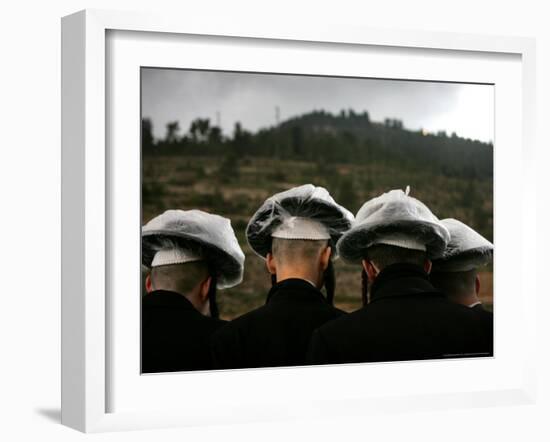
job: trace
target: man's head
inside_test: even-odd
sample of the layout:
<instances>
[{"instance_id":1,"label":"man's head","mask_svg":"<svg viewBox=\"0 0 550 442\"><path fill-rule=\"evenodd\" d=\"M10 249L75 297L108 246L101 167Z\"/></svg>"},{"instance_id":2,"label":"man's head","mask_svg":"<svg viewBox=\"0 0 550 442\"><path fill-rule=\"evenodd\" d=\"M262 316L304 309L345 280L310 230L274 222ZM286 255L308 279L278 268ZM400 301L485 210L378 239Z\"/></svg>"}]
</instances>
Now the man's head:
<instances>
[{"instance_id":1,"label":"man's head","mask_svg":"<svg viewBox=\"0 0 550 442\"><path fill-rule=\"evenodd\" d=\"M494 245L469 226L456 219L449 218L441 221L450 232L451 238L442 257L434 261L434 266L431 278L434 285L448 296L450 300L470 307L480 302L478 296L480 289L480 280L478 274L478 269L492 261Z\"/></svg>"},{"instance_id":2,"label":"man's head","mask_svg":"<svg viewBox=\"0 0 550 442\"><path fill-rule=\"evenodd\" d=\"M157 266L152 268L146 279L146 290L149 293L155 290L165 290L178 293L186 297L198 311L205 315L208 315L210 306L209 299L209 292L212 281L207 264L203 261L194 261L181 264L173 264Z\"/></svg>"},{"instance_id":3,"label":"man's head","mask_svg":"<svg viewBox=\"0 0 550 442\"><path fill-rule=\"evenodd\" d=\"M325 286L327 303L332 304L335 290L334 268L330 259L332 253L337 253L328 244L335 244L344 232L350 228L354 217L348 210L337 204L326 189L308 183L276 194L266 199L249 221L246 231L247 241L254 252L266 260L266 264L273 283L291 278L306 279L318 288Z\"/></svg>"},{"instance_id":4,"label":"man's head","mask_svg":"<svg viewBox=\"0 0 550 442\"><path fill-rule=\"evenodd\" d=\"M245 257L228 218L198 210L175 210L171 209L153 218L142 227L142 266L148 269L162 265L181 264L193 261L202 260L207 261L210 268L215 270L216 288L224 289L238 285L242 281Z\"/></svg>"},{"instance_id":5,"label":"man's head","mask_svg":"<svg viewBox=\"0 0 550 442\"><path fill-rule=\"evenodd\" d=\"M365 257L366 252L369 248L378 244L385 244L408 249L424 251L430 260L441 256L450 238L449 232L425 204L409 195L409 186L406 191L398 190L393 190L365 202L357 213L351 229L344 233L337 243L339 255L346 261L352 263L360 263Z\"/></svg>"},{"instance_id":6,"label":"man's head","mask_svg":"<svg viewBox=\"0 0 550 442\"><path fill-rule=\"evenodd\" d=\"M254 252L263 259L272 251L272 238L304 240L331 240L332 245L336 243L343 233L349 229L354 218L352 213L335 202L329 192L325 188L308 184L304 184L275 194L266 199L250 219L246 229L247 241Z\"/></svg>"},{"instance_id":7,"label":"man's head","mask_svg":"<svg viewBox=\"0 0 550 442\"><path fill-rule=\"evenodd\" d=\"M385 268L393 264L412 264L423 268L426 273L430 273L432 262L428 259L425 251L406 248L385 244L377 244L367 248L366 255L362 261L363 267L368 276L369 281L373 281L380 272Z\"/></svg>"},{"instance_id":8,"label":"man's head","mask_svg":"<svg viewBox=\"0 0 550 442\"><path fill-rule=\"evenodd\" d=\"M332 250L329 244L328 240L310 240L294 239L272 238L272 251L266 255L266 265L268 270L272 275L276 275L278 281L291 278L297 278L309 280L318 288L322 287L323 283L323 274L329 265Z\"/></svg>"},{"instance_id":9,"label":"man's head","mask_svg":"<svg viewBox=\"0 0 550 442\"><path fill-rule=\"evenodd\" d=\"M471 269L473 270L450 272L436 271L432 273L430 277L432 282L435 287L447 295L448 298L454 302L468 306L479 302L478 296L480 289L480 280L476 269Z\"/></svg>"}]
</instances>

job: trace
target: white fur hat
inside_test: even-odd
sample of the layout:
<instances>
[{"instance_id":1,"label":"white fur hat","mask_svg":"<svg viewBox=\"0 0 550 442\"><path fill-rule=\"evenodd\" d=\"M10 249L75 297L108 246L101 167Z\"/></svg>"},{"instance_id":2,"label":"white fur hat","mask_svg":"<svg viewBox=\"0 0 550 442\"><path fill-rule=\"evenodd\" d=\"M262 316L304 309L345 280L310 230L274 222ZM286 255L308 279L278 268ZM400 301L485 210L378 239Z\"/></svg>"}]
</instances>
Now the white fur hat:
<instances>
[{"instance_id":1,"label":"white fur hat","mask_svg":"<svg viewBox=\"0 0 550 442\"><path fill-rule=\"evenodd\" d=\"M434 260L432 271L456 272L472 270L487 264L492 261L494 245L473 229L461 222L455 219L449 218L441 221L450 232L451 238L442 257L438 260Z\"/></svg>"},{"instance_id":2,"label":"white fur hat","mask_svg":"<svg viewBox=\"0 0 550 442\"><path fill-rule=\"evenodd\" d=\"M406 191L398 190L392 190L368 201L360 208L351 229L345 233L337 244L338 250L342 258L350 262L359 262L364 258L366 250L370 247L377 244L386 244L410 249L426 251L428 258L441 257L450 238L450 234L446 228L430 210L427 206L420 201L408 195L409 191L408 186Z\"/></svg>"},{"instance_id":3,"label":"white fur hat","mask_svg":"<svg viewBox=\"0 0 550 442\"><path fill-rule=\"evenodd\" d=\"M246 229L246 234L249 245L259 256L264 257L271 251L272 238L301 239L329 239L334 246L342 234L351 227L353 216L348 210L337 204L324 187L317 187L311 184L306 184L274 195L267 199L251 218Z\"/></svg>"},{"instance_id":4,"label":"white fur hat","mask_svg":"<svg viewBox=\"0 0 550 442\"><path fill-rule=\"evenodd\" d=\"M242 281L245 257L239 245L229 219L216 215L197 210L168 210L147 223L142 229L142 264L147 268L154 266L194 261L200 259L206 261L216 272L218 287L222 289L237 285Z\"/></svg>"}]
</instances>

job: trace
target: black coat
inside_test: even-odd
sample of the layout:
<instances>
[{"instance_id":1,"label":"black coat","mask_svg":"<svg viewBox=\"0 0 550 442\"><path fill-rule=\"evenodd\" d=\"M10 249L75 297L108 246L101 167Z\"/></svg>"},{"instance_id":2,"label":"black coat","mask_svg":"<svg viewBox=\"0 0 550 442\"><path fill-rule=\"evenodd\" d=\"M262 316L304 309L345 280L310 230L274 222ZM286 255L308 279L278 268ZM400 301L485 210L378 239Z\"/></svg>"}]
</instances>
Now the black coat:
<instances>
[{"instance_id":1,"label":"black coat","mask_svg":"<svg viewBox=\"0 0 550 442\"><path fill-rule=\"evenodd\" d=\"M308 282L300 279L288 279L275 284L270 291L265 305L230 322L214 334L212 341L212 348L215 366L219 368L244 368L304 365L306 352L313 330L330 320L340 316L344 313L328 304L322 293Z\"/></svg>"},{"instance_id":2,"label":"black coat","mask_svg":"<svg viewBox=\"0 0 550 442\"><path fill-rule=\"evenodd\" d=\"M225 323L225 322L202 315L183 295L174 292L158 290L144 296L142 302L142 372L149 373L212 369L212 363L210 351L210 338L213 332Z\"/></svg>"},{"instance_id":3,"label":"black coat","mask_svg":"<svg viewBox=\"0 0 550 442\"><path fill-rule=\"evenodd\" d=\"M419 267L407 264L395 264L387 267L378 275L372 287L370 303L359 310L322 326L313 334L308 356L308 362L316 364L411 360L475 356L490 356L492 349L490 338L486 333L478 314L468 307L452 303L431 285L427 274Z\"/></svg>"},{"instance_id":4,"label":"black coat","mask_svg":"<svg viewBox=\"0 0 550 442\"><path fill-rule=\"evenodd\" d=\"M489 338L491 346L491 354L493 350L493 340L494 330L493 323L494 325L493 317L493 313L485 309L481 304L478 304L471 308L471 310L476 313L481 321L484 328L486 334Z\"/></svg>"}]
</instances>

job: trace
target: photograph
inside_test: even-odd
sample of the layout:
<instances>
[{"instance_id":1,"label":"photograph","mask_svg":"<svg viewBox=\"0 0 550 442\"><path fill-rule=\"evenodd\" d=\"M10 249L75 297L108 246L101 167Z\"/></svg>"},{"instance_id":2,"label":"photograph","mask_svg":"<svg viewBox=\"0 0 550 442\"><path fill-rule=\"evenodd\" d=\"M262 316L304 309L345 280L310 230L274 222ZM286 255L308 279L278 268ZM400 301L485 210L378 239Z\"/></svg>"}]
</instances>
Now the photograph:
<instances>
[{"instance_id":1,"label":"photograph","mask_svg":"<svg viewBox=\"0 0 550 442\"><path fill-rule=\"evenodd\" d=\"M141 370L142 374L193 371L493 357L493 269L494 85L410 80L141 67Z\"/></svg>"}]
</instances>

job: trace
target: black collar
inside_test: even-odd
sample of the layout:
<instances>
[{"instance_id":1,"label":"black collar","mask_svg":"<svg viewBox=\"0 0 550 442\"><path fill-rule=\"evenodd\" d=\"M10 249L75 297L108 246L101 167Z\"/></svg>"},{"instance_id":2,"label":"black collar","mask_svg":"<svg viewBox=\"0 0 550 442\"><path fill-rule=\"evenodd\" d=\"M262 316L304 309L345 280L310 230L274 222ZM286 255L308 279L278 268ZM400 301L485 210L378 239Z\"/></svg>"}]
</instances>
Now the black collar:
<instances>
[{"instance_id":1,"label":"black collar","mask_svg":"<svg viewBox=\"0 0 550 442\"><path fill-rule=\"evenodd\" d=\"M405 296L423 294L430 294L443 296L443 294L434 288L429 279L429 277L422 267L411 264L393 264L385 268L379 273L374 282L371 289L371 302L376 300L393 296Z\"/></svg>"},{"instance_id":2,"label":"black collar","mask_svg":"<svg viewBox=\"0 0 550 442\"><path fill-rule=\"evenodd\" d=\"M150 293L149 293L143 297L143 307L166 307L183 310L193 310L200 314L186 297L179 293L165 290L156 290Z\"/></svg>"},{"instance_id":3,"label":"black collar","mask_svg":"<svg viewBox=\"0 0 550 442\"><path fill-rule=\"evenodd\" d=\"M272 286L267 296L266 304L284 302L322 302L326 303L327 302L321 291L315 287L309 282L305 280L297 278L290 278L279 282Z\"/></svg>"}]
</instances>

